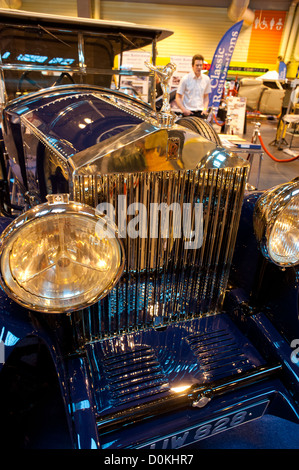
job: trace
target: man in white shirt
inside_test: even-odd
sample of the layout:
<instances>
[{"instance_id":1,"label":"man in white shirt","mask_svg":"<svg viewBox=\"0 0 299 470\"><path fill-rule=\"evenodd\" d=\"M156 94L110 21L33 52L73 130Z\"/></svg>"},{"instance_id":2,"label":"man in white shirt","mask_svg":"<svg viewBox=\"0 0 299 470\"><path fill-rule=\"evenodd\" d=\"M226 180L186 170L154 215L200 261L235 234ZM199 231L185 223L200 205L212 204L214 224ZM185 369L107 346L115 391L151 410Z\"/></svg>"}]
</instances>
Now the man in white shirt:
<instances>
[{"instance_id":1,"label":"man in white shirt","mask_svg":"<svg viewBox=\"0 0 299 470\"><path fill-rule=\"evenodd\" d=\"M176 95L176 101L177 105L182 112L184 116L194 115L200 117L205 118L208 112L209 94L211 91L210 79L206 74L202 73L204 59L202 55L197 54L192 57L192 71L181 79Z\"/></svg>"}]
</instances>

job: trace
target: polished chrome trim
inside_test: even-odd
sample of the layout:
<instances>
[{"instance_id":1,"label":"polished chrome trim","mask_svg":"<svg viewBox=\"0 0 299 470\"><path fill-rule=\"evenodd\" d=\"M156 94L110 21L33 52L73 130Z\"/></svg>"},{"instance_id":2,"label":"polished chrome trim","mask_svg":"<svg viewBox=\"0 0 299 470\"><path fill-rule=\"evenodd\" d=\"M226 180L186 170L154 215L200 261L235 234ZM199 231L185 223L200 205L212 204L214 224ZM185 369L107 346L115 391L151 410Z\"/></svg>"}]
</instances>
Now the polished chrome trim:
<instances>
[{"instance_id":1,"label":"polished chrome trim","mask_svg":"<svg viewBox=\"0 0 299 470\"><path fill-rule=\"evenodd\" d=\"M154 113L150 113L147 117L141 108L138 113L128 106L126 110L120 102L119 106L116 101L113 105L141 119L143 122L130 130L119 134L73 155L68 160L74 171L74 177L81 175L88 175L120 173L137 173L132 165L131 161L135 161L139 166L134 168L143 168L140 173L149 173L149 167L155 164L156 171L171 171L203 169L216 169L249 168L249 163L235 155L227 153L223 148L216 148L216 144L195 132L176 124L170 129L160 129ZM167 150L169 142L174 137L180 140L179 158L174 161L169 160ZM154 146L159 152L159 156L147 157L148 150L155 140ZM122 151L132 155L124 161L122 157ZM114 160L123 162L122 167L115 167ZM104 100L104 94L98 97Z\"/></svg>"},{"instance_id":2,"label":"polished chrome trim","mask_svg":"<svg viewBox=\"0 0 299 470\"><path fill-rule=\"evenodd\" d=\"M136 422L145 420L151 418L156 418L164 414L182 409L190 409L199 398L208 395L215 399L230 392L234 392L242 388L276 376L282 371L282 364L277 364L272 366L260 366L253 370L241 374L228 379L223 379L203 385L199 384L193 385L191 393L190 390L178 394L173 393L166 397L144 404L135 406L122 411L117 412L112 415L101 418L97 420L98 429L100 434L110 432L119 428L124 425L136 424Z\"/></svg>"},{"instance_id":3,"label":"polished chrome trim","mask_svg":"<svg viewBox=\"0 0 299 470\"><path fill-rule=\"evenodd\" d=\"M71 72L78 72L82 71L80 67L60 66L61 67L55 66L47 66L24 64L2 64L0 68L3 70L16 70L37 71L50 71ZM27 97L28 99L28 95L24 95Z\"/></svg>"},{"instance_id":4,"label":"polished chrome trim","mask_svg":"<svg viewBox=\"0 0 299 470\"><path fill-rule=\"evenodd\" d=\"M145 236L131 238L124 232L123 237L126 253L126 265L124 275L117 286L108 294L109 308L100 301L91 311L87 309L78 313L78 336L85 342L89 342L118 334L129 332L133 329L144 330L153 326L163 326L204 315L214 315L220 311L223 303L238 225L248 167L199 170L184 170L152 171L131 173L117 172L117 167L111 161L111 173L107 174L95 165L96 174L87 172L74 176L74 199L93 206L104 203L112 204L115 210L115 222L119 229L124 225L122 214L127 212L118 203L119 195L126 195L124 204L127 209L132 203L142 203L146 209L147 225ZM150 228L155 220L151 211L151 204L166 204L169 208L175 203L182 215L183 207L179 205L184 201L189 204L195 220L195 203L203 203L203 231L202 244L190 249L185 243L185 237L176 237L173 232L182 225L170 221L170 237L165 239L161 230L152 238ZM175 165L175 160L165 160L167 164ZM157 168L156 159L152 168ZM106 162L102 158L103 170ZM163 165L162 157L157 157ZM163 217L160 213L159 224Z\"/></svg>"},{"instance_id":5,"label":"polished chrome trim","mask_svg":"<svg viewBox=\"0 0 299 470\"><path fill-rule=\"evenodd\" d=\"M292 202L292 198L299 198L299 178L295 178L294 180L277 186L266 191L260 197L256 203L253 216L254 230L262 252L265 258L280 266L285 267L292 266L293 264L287 262L283 263L279 263L272 259L269 252L269 240L272 230L277 219L288 205Z\"/></svg>"},{"instance_id":6,"label":"polished chrome trim","mask_svg":"<svg viewBox=\"0 0 299 470\"><path fill-rule=\"evenodd\" d=\"M0 239L0 256L10 242L11 238L18 232L22 232L23 228L34 221L43 218L49 219L57 214L66 216L79 214L87 218L97 221L105 217L90 206L80 203L72 201L67 202L69 198L69 194L49 195L49 202L36 206L19 216L9 225L5 229L2 233ZM113 226L114 234L117 240L120 253L121 264L118 268L116 276L99 296L88 301L81 305L76 306L70 309L64 307L52 309L45 309L32 303L28 303L22 299L18 297L12 289L6 284L1 268L0 271L0 284L8 296L24 307L37 312L55 313L69 313L80 308L87 308L104 297L119 281L124 269L125 258L124 247L118 236L117 228ZM104 223L108 223L106 219Z\"/></svg>"},{"instance_id":7,"label":"polished chrome trim","mask_svg":"<svg viewBox=\"0 0 299 470\"><path fill-rule=\"evenodd\" d=\"M27 116L21 116L21 121L22 123L25 127L30 129L34 135L52 151L55 155L61 159L61 162L64 167L65 171L67 168L67 161L68 155L63 152L62 150L58 149L56 145L51 142L48 141L43 132L42 132L31 122L25 117Z\"/></svg>"},{"instance_id":8,"label":"polished chrome trim","mask_svg":"<svg viewBox=\"0 0 299 470\"><path fill-rule=\"evenodd\" d=\"M101 93L105 94L109 93L113 95L119 96L123 98L125 97L131 102L141 105L151 113L152 109L146 102L141 102L135 98L127 95L117 90L111 90L107 88L96 85L91 85L82 83L84 84L66 84L53 87L45 88L16 98L9 103L9 109L13 108L20 103L29 101L37 99L41 97L46 99L51 97L55 97L59 98L62 94L66 94L70 95L82 93Z\"/></svg>"},{"instance_id":9,"label":"polished chrome trim","mask_svg":"<svg viewBox=\"0 0 299 470\"><path fill-rule=\"evenodd\" d=\"M155 78L156 76L159 78L163 94L162 97L162 106L161 110L157 114L157 121L160 128L171 128L176 118L175 112L172 112L170 102L170 82L173 74L176 69L176 65L170 62L162 68L154 65L146 61L145 64L149 69L155 73Z\"/></svg>"},{"instance_id":10,"label":"polished chrome trim","mask_svg":"<svg viewBox=\"0 0 299 470\"><path fill-rule=\"evenodd\" d=\"M86 68L85 58L84 47L84 37L82 33L78 33L78 49L79 67L81 72L85 72Z\"/></svg>"}]
</instances>

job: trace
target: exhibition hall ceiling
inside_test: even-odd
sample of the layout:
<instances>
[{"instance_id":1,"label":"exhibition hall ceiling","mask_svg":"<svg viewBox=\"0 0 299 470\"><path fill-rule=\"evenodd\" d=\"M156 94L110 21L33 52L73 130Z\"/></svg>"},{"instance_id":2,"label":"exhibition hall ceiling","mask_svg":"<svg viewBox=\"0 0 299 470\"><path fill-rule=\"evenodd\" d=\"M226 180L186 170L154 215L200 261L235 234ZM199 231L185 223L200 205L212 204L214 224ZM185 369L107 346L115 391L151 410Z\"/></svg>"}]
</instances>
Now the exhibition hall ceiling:
<instances>
[{"instance_id":1,"label":"exhibition hall ceiling","mask_svg":"<svg viewBox=\"0 0 299 470\"><path fill-rule=\"evenodd\" d=\"M144 3L168 4L171 5L189 5L196 6L219 7L226 8L230 5L232 0L130 0L131 2ZM287 11L293 2L293 0L250 0L249 3L248 8L262 10L282 10ZM127 1L125 0L119 0L122 1Z\"/></svg>"}]
</instances>

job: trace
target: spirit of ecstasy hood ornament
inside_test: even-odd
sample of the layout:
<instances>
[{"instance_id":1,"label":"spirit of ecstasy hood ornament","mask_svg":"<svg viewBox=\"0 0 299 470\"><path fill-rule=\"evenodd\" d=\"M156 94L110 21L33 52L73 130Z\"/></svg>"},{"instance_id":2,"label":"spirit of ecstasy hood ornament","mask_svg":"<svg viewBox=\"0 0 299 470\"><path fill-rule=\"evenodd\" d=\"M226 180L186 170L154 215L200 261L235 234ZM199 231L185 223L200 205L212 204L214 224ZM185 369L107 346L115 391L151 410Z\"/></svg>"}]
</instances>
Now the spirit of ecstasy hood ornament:
<instances>
[{"instance_id":1,"label":"spirit of ecstasy hood ornament","mask_svg":"<svg viewBox=\"0 0 299 470\"><path fill-rule=\"evenodd\" d=\"M148 68L156 73L160 80L162 90L163 94L162 99L162 107L159 113L157 113L157 117L160 127L171 127L173 123L175 118L175 114L171 111L170 100L170 81L173 74L176 69L176 65L172 63L168 63L167 65L162 68L153 65L146 61L145 64Z\"/></svg>"}]
</instances>

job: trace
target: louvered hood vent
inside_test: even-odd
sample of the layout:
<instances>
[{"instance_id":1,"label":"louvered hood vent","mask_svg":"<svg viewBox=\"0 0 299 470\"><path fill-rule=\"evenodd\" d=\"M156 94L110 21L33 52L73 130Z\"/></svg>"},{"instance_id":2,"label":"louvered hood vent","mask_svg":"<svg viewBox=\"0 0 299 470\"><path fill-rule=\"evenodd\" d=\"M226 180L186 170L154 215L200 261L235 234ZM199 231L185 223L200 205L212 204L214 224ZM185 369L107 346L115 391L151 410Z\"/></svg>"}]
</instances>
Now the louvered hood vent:
<instances>
[{"instance_id":1,"label":"louvered hood vent","mask_svg":"<svg viewBox=\"0 0 299 470\"><path fill-rule=\"evenodd\" d=\"M115 412L150 401L162 399L178 392L182 386L188 388L196 384L204 384L240 374L255 368L265 361L225 314L221 314L216 317L210 317L196 319L171 325L166 329L157 331L153 329L129 334L91 343L86 346L99 417L111 415Z\"/></svg>"},{"instance_id":2,"label":"louvered hood vent","mask_svg":"<svg viewBox=\"0 0 299 470\"><path fill-rule=\"evenodd\" d=\"M157 360L151 347L146 345L137 345L133 350L129 350L125 353L116 353L109 357L105 357L103 365L104 374L107 378L109 386L109 390L113 404L119 405L124 403L128 404L132 401L136 400L137 395L141 399L150 395L152 396L169 390L167 379L163 372L161 365Z\"/></svg>"}]
</instances>

